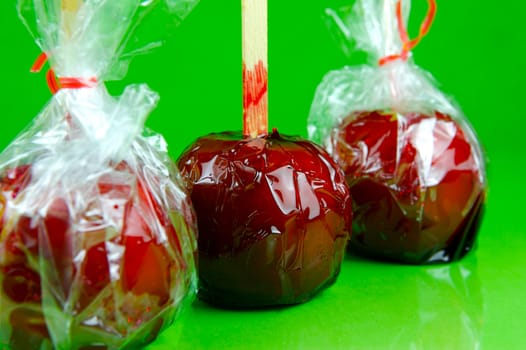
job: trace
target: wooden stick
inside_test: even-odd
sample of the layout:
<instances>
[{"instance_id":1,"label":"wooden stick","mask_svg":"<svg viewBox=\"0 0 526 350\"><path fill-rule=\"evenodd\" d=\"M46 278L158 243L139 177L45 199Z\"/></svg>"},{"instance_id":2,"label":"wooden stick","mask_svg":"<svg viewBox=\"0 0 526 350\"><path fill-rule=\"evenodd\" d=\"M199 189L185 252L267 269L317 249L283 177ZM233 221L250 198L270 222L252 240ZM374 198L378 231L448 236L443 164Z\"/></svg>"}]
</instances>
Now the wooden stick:
<instances>
[{"instance_id":1,"label":"wooden stick","mask_svg":"<svg viewBox=\"0 0 526 350\"><path fill-rule=\"evenodd\" d=\"M391 43L395 40L393 34L392 30L395 25L396 21L395 16L395 4L397 0L384 0L383 12L385 43ZM391 98L391 101L397 105L392 105L393 109L397 110L399 106L396 102L398 99L397 85L392 71L389 71L389 86ZM392 51L395 45L388 45L385 47L386 51L382 53L385 57L399 53L397 51ZM395 32L398 33L398 30Z\"/></svg>"},{"instance_id":2,"label":"wooden stick","mask_svg":"<svg viewBox=\"0 0 526 350\"><path fill-rule=\"evenodd\" d=\"M383 23L385 39L385 43L392 43L394 39L392 28L396 25L396 21L394 17L394 3L396 3L396 0L384 0L383 9L383 17L384 23ZM391 46L390 47L386 47L387 51L382 53L383 56L393 55L399 51L393 52L390 51L394 48ZM398 33L398 31L395 32Z\"/></svg>"},{"instance_id":3,"label":"wooden stick","mask_svg":"<svg viewBox=\"0 0 526 350\"><path fill-rule=\"evenodd\" d=\"M62 14L62 28L65 34L65 38L68 39L70 38L73 32L74 28L74 23L76 15L79 9L82 4L83 0L62 0L61 6Z\"/></svg>"},{"instance_id":4,"label":"wooden stick","mask_svg":"<svg viewBox=\"0 0 526 350\"><path fill-rule=\"evenodd\" d=\"M82 2L82 0L63 0L62 3L62 9L63 11L67 11L76 12L79 8Z\"/></svg>"},{"instance_id":5,"label":"wooden stick","mask_svg":"<svg viewBox=\"0 0 526 350\"><path fill-rule=\"evenodd\" d=\"M243 135L251 137L255 137L268 134L268 43L267 0L242 0L242 40L243 74Z\"/></svg>"}]
</instances>

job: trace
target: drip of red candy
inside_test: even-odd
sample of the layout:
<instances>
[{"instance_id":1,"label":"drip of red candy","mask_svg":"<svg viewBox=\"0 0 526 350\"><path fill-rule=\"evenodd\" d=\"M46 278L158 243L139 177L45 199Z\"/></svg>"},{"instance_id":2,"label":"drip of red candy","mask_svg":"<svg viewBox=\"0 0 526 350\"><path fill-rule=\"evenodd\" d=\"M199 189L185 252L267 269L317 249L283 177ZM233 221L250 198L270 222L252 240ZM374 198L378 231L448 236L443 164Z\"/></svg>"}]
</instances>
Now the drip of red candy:
<instances>
[{"instance_id":1,"label":"drip of red candy","mask_svg":"<svg viewBox=\"0 0 526 350\"><path fill-rule=\"evenodd\" d=\"M243 135L248 136L253 136L266 135L268 131L268 72L264 63L260 61L253 67L247 67L244 63L242 72L243 80Z\"/></svg>"}]
</instances>

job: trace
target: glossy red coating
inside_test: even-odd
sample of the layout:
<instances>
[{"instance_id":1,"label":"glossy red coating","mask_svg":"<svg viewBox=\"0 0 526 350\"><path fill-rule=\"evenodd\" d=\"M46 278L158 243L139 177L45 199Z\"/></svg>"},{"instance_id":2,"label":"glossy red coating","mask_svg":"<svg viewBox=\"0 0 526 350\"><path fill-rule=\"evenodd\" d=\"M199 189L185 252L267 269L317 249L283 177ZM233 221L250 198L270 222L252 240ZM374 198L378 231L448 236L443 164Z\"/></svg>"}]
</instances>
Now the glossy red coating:
<instances>
[{"instance_id":1,"label":"glossy red coating","mask_svg":"<svg viewBox=\"0 0 526 350\"><path fill-rule=\"evenodd\" d=\"M415 113L404 115L388 112L374 111L354 113L345 119L331 136L333 155L344 171L350 188L353 202L353 234L351 245L354 251L381 258L411 263L447 262L461 258L473 247L481 218L485 196L484 171L481 167L479 145L470 139L457 121L441 113L430 116Z\"/></svg>"},{"instance_id":2,"label":"glossy red coating","mask_svg":"<svg viewBox=\"0 0 526 350\"><path fill-rule=\"evenodd\" d=\"M198 219L199 281L198 296L206 301L220 306L245 308L270 306L303 302L334 281L338 274L351 227L351 202L344 176L328 154L312 142L298 138L279 135L275 129L272 134L255 138L244 138L240 133L226 132L201 137L182 154L178 162L182 176L187 180Z\"/></svg>"},{"instance_id":3,"label":"glossy red coating","mask_svg":"<svg viewBox=\"0 0 526 350\"><path fill-rule=\"evenodd\" d=\"M122 162L98 180L96 200L83 212L75 213L64 198L54 198L41 215L30 217L16 210L18 194L43 196L47 194L22 192L31 180L31 166L26 165L7 170L0 180L0 306L0 322L3 332L9 333L8 345L15 349L29 349L52 348L48 328L51 322L69 320L69 325L62 324L64 337L70 337L71 349L118 349L124 344L131 347L152 341L161 329L169 324L193 281L193 265L185 257L179 235L195 230L195 217L185 196L182 213L168 212L152 195L145 182ZM53 310L48 314L43 308L43 304ZM154 227L153 222L161 223L161 227ZM174 208L181 205L173 203Z\"/></svg>"}]
</instances>

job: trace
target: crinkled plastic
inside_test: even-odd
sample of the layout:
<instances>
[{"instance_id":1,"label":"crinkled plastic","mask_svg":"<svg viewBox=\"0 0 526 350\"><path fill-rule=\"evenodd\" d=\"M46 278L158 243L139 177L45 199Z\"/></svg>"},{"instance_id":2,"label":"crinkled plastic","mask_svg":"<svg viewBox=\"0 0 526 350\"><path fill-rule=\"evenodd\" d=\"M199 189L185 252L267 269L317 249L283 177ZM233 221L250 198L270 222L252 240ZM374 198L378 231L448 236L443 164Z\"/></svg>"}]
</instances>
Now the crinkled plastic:
<instances>
[{"instance_id":1,"label":"crinkled plastic","mask_svg":"<svg viewBox=\"0 0 526 350\"><path fill-rule=\"evenodd\" d=\"M199 232L199 297L207 302L221 306L245 308L271 306L304 302L335 281L338 275L351 228L351 201L343 174L328 154L312 142L300 138L279 135L275 130L272 134L255 138L245 138L239 133L220 133L201 137L182 154L178 162L183 177L187 179L198 220Z\"/></svg>"},{"instance_id":2,"label":"crinkled plastic","mask_svg":"<svg viewBox=\"0 0 526 350\"><path fill-rule=\"evenodd\" d=\"M193 297L196 286L196 271L194 257L196 250L196 219L176 168L167 153L167 146L161 135L143 129L145 119L158 102L158 95L145 85L130 85L118 99L109 95L102 81L112 74L125 40L135 30L138 13L161 4L157 2L90 0L82 2L77 14L72 14L71 35L65 35L66 25L60 19L60 1L35 0L19 2L22 13L34 6L32 14L38 23L37 41L50 58L51 66L58 76L97 81L93 86L58 91L32 124L0 154L0 347L15 349L115 349L136 347L154 339L160 331L170 325L181 310Z\"/></svg>"},{"instance_id":3,"label":"crinkled plastic","mask_svg":"<svg viewBox=\"0 0 526 350\"><path fill-rule=\"evenodd\" d=\"M379 61L383 58L399 54L402 50L394 0L358 0L353 7L340 10L327 10L328 17L339 30L339 36L344 39L344 50L350 47L367 51L371 64L344 68L327 74L317 89L308 120L309 137L324 146L343 169L350 185L354 212L352 246L357 251L377 257L415 263L450 261L460 258L473 246L481 217L486 185L484 162L480 145L473 130L456 104L436 87L432 77L413 63L410 52L408 58L390 59L380 66ZM402 1L404 17L409 13L409 1Z\"/></svg>"},{"instance_id":4,"label":"crinkled plastic","mask_svg":"<svg viewBox=\"0 0 526 350\"><path fill-rule=\"evenodd\" d=\"M105 81L121 79L126 73L130 57L141 54L161 45L164 38L170 34L170 27L178 26L200 0L47 0L18 0L18 10L21 19L31 32L42 51L47 53L51 65L58 76L82 78L83 77L96 77L101 81ZM82 6L76 11L60 11L66 2L74 3L81 2ZM153 27L160 30L152 30Z\"/></svg>"}]
</instances>

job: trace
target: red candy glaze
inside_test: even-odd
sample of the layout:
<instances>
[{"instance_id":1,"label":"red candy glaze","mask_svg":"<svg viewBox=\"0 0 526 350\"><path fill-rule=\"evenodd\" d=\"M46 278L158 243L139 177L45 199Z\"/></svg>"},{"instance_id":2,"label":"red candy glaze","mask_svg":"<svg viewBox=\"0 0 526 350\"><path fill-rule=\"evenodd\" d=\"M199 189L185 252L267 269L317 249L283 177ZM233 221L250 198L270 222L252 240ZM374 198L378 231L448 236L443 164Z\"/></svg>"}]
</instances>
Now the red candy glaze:
<instances>
[{"instance_id":1,"label":"red candy glaze","mask_svg":"<svg viewBox=\"0 0 526 350\"><path fill-rule=\"evenodd\" d=\"M333 134L331 139L333 155L344 171L351 190L354 218L351 245L353 250L377 257L411 263L444 262L459 259L472 248L481 217L485 195L484 177L477 145L470 140L457 122L446 115L438 113L433 117L419 114L400 115L395 113L375 112L355 113L348 117Z\"/></svg>"},{"instance_id":2,"label":"red candy glaze","mask_svg":"<svg viewBox=\"0 0 526 350\"><path fill-rule=\"evenodd\" d=\"M311 142L297 138L282 136L275 131L270 135L253 138L243 138L240 133L221 133L201 137L183 153L178 162L182 176L187 180L198 219L199 235L199 297L211 303L231 307L259 307L304 302L336 279L350 232L351 218L351 201L344 177L328 154Z\"/></svg>"},{"instance_id":3,"label":"red candy glaze","mask_svg":"<svg viewBox=\"0 0 526 350\"><path fill-rule=\"evenodd\" d=\"M244 126L243 134L247 136L253 135L257 136L267 134L268 130L268 71L265 63L260 60L257 64L252 67L247 67L243 62L243 80L243 128Z\"/></svg>"},{"instance_id":4,"label":"red candy glaze","mask_svg":"<svg viewBox=\"0 0 526 350\"><path fill-rule=\"evenodd\" d=\"M0 326L8 332L10 339L0 339L15 349L29 349L51 346L49 327L57 314L72 320L71 329L65 329L62 333L71 339L72 348L89 349L118 348L129 337L134 337L129 344L138 345L155 338L165 322L172 321L173 312L159 316L162 311L176 307L190 286L191 267L187 262L178 234L194 229L195 223L187 219L193 217L189 203L183 203L183 213L168 213L152 196L146 184L123 163L99 179L96 199L83 211L73 216L71 206L62 198L52 199L42 214L30 218L16 209L17 195L22 192L31 180L31 166L24 166L8 170L0 180L0 282ZM45 294L56 304L53 308L56 312L48 319L41 305ZM156 227L154 222L160 222L162 227ZM143 326L139 334L133 333ZM35 193L23 195L46 195ZM175 202L173 208L181 206ZM96 334L106 334L102 338Z\"/></svg>"}]
</instances>

